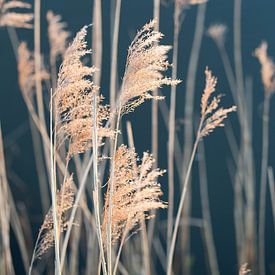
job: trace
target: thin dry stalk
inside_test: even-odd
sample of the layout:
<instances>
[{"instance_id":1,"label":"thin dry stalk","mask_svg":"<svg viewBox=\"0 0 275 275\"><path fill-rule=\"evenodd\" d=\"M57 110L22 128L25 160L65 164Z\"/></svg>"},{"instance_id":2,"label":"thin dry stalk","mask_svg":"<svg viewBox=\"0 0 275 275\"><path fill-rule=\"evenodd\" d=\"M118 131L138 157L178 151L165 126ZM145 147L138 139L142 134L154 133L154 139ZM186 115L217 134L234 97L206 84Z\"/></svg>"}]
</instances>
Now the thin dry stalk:
<instances>
[{"instance_id":1,"label":"thin dry stalk","mask_svg":"<svg viewBox=\"0 0 275 275\"><path fill-rule=\"evenodd\" d=\"M196 139L194 144L187 171L180 200L173 232L170 250L168 257L167 274L170 275L172 274L172 266L173 258L175 247L177 234L180 223L180 219L188 188L188 185L192 167L198 145L201 139L213 132L215 128L224 126L223 122L227 117L229 113L236 111L236 106L226 109L219 107L220 100L220 96L216 96L212 98L216 86L217 80L207 68L205 72L206 78L206 82L204 91L201 98L201 116L199 126L197 132Z\"/></svg>"},{"instance_id":2,"label":"thin dry stalk","mask_svg":"<svg viewBox=\"0 0 275 275\"><path fill-rule=\"evenodd\" d=\"M147 24L139 31L129 47L125 71L122 84L121 92L119 98L119 104L117 113L115 133L112 156L111 168L109 186L109 214L107 228L106 232L107 236L107 248L109 273L111 268L112 234L111 224L112 218L112 200L113 194L114 166L118 137L118 133L121 115L132 111L146 100L150 99L159 100L163 98L161 97L152 95L151 92L165 85L177 85L180 81L171 79L163 76L163 72L167 70L170 64L167 60L167 53L171 47L167 46L159 46L158 44L163 36L160 32L154 31L156 20L153 20Z\"/></svg>"},{"instance_id":3,"label":"thin dry stalk","mask_svg":"<svg viewBox=\"0 0 275 275\"><path fill-rule=\"evenodd\" d=\"M272 94L275 90L275 65L272 60L267 54L267 50L268 46L266 42L263 42L255 51L255 56L258 58L261 65L261 70L262 80L265 92L264 100L263 115L262 119L263 123L262 134L262 151L261 170L260 193L259 218L259 272L264 275L265 271L265 218L266 198L267 176L268 163L269 133L269 121L270 99Z\"/></svg>"},{"instance_id":4,"label":"thin dry stalk","mask_svg":"<svg viewBox=\"0 0 275 275\"><path fill-rule=\"evenodd\" d=\"M10 222L11 218L10 214L10 205L8 199L9 196L8 191L8 183L6 173L3 142L2 137L2 130L0 124L0 233L0 253L1 257L0 262L1 271L4 274L14 274L14 270L10 246Z\"/></svg>"},{"instance_id":5,"label":"thin dry stalk","mask_svg":"<svg viewBox=\"0 0 275 275\"><path fill-rule=\"evenodd\" d=\"M209 259L210 273L213 275L218 275L220 274L217 260L217 256L213 237L213 233L211 221L211 218L209 202L207 175L207 170L206 163L204 145L202 141L198 149L199 153L199 164L200 184L200 188L202 207L202 214L204 222L203 233L204 231L204 237L207 251L208 261Z\"/></svg>"},{"instance_id":6,"label":"thin dry stalk","mask_svg":"<svg viewBox=\"0 0 275 275\"><path fill-rule=\"evenodd\" d=\"M268 169L268 179L270 192L272 208L273 217L274 233L275 231L275 184L273 170L270 166Z\"/></svg>"}]
</instances>

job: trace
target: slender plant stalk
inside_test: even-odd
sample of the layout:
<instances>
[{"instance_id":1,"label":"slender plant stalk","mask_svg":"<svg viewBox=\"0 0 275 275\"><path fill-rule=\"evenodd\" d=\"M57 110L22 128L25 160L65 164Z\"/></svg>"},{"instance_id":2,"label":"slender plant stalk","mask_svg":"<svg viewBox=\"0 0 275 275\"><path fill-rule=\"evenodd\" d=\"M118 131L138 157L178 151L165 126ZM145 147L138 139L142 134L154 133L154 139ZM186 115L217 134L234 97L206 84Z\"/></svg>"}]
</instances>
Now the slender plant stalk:
<instances>
[{"instance_id":1,"label":"slender plant stalk","mask_svg":"<svg viewBox=\"0 0 275 275\"><path fill-rule=\"evenodd\" d=\"M57 275L61 275L60 255L59 246L59 242L60 232L59 228L56 204L56 176L54 172L55 170L55 161L54 163L55 155L55 148L53 148L53 97L51 93L50 119L50 138L51 144L50 142L51 148L50 146L51 166L51 192L52 206L52 210L54 229L54 239L55 243L54 248L55 246L55 274Z\"/></svg>"},{"instance_id":2,"label":"slender plant stalk","mask_svg":"<svg viewBox=\"0 0 275 275\"><path fill-rule=\"evenodd\" d=\"M262 150L261 171L260 192L259 215L259 274L265 274L265 220L266 196L267 178L268 158L269 135L269 119L270 99L270 95L266 93L264 101L263 118L262 117L263 122L262 135Z\"/></svg>"},{"instance_id":3,"label":"slender plant stalk","mask_svg":"<svg viewBox=\"0 0 275 275\"><path fill-rule=\"evenodd\" d=\"M99 189L98 182L98 145L97 124L97 95L98 94L94 93L93 100L93 179L94 189L93 193L94 205L95 217L97 233L98 240L102 265L104 275L107 275L106 264L103 245L103 241L101 231L100 213L99 206L99 194L101 190Z\"/></svg>"},{"instance_id":4,"label":"slender plant stalk","mask_svg":"<svg viewBox=\"0 0 275 275\"><path fill-rule=\"evenodd\" d=\"M186 86L186 92L184 114L185 123L184 128L184 146L182 151L183 153L181 180L182 184L185 179L187 171L187 165L191 155L191 150L194 139L194 131L193 127L194 123L194 109L195 87L199 58L202 41L204 30L204 26L206 10L206 4L201 4L198 8L196 20L195 32L192 47L188 68ZM190 255L190 231L187 225L182 225L181 236L182 234L181 242L184 260L185 259ZM186 207L187 211L182 215L184 215L183 219L187 219L190 214L191 206L191 189L189 189L187 196L189 199L186 200ZM182 262L185 274L189 274L189 265L187 261L183 260Z\"/></svg>"},{"instance_id":5,"label":"slender plant stalk","mask_svg":"<svg viewBox=\"0 0 275 275\"><path fill-rule=\"evenodd\" d=\"M152 103L152 117L151 138L151 147L152 155L153 155L155 159L154 168L158 168L158 107L159 105L157 100L153 100ZM154 2L153 17L158 19L155 27L155 31L159 31L160 11L160 0L154 0ZM152 249L151 248L156 220L157 219L151 219L149 222L148 227L148 231L149 249ZM153 91L153 96L157 96L159 91L157 89Z\"/></svg>"},{"instance_id":6,"label":"slender plant stalk","mask_svg":"<svg viewBox=\"0 0 275 275\"><path fill-rule=\"evenodd\" d=\"M117 62L118 46L119 34L120 18L121 4L121 0L116 0L115 10L115 14L112 33L112 43L111 64L111 68L110 89L110 101L111 111L115 111L116 99L116 89L117 69Z\"/></svg>"},{"instance_id":7,"label":"slender plant stalk","mask_svg":"<svg viewBox=\"0 0 275 275\"><path fill-rule=\"evenodd\" d=\"M113 148L111 166L110 178L109 185L110 183L109 190L109 202L108 213L107 234L107 249L108 269L108 274L112 274L112 211L113 189L113 185L115 169L115 156L118 140L118 133L120 121L121 113L121 106L119 106L118 111L116 124L114 141L113 144Z\"/></svg>"},{"instance_id":8,"label":"slender plant stalk","mask_svg":"<svg viewBox=\"0 0 275 275\"><path fill-rule=\"evenodd\" d=\"M209 200L207 182L207 175L204 145L202 141L198 149L200 157L199 158L200 186L201 195L202 209L202 214L204 222L204 227L203 229L205 241L210 269L210 274L214 275L218 275L220 274L217 260L217 256L213 237L213 233L211 221L211 217L209 204Z\"/></svg>"},{"instance_id":9,"label":"slender plant stalk","mask_svg":"<svg viewBox=\"0 0 275 275\"><path fill-rule=\"evenodd\" d=\"M273 170L270 166L268 169L268 177L270 192L272 208L273 217L274 233L275 231L275 186Z\"/></svg>"},{"instance_id":10,"label":"slender plant stalk","mask_svg":"<svg viewBox=\"0 0 275 275\"><path fill-rule=\"evenodd\" d=\"M167 232L167 256L169 253L170 244L172 235L173 225L174 199L174 164L175 130L175 125L176 103L176 86L171 86L171 94L170 105L169 120L168 143L168 188L169 192L168 201L168 209ZM173 50L173 59L172 64L173 62L172 73L172 79L177 79L177 71L178 49L178 42L180 27L180 12L179 8L175 3L174 23L174 27Z\"/></svg>"},{"instance_id":11,"label":"slender plant stalk","mask_svg":"<svg viewBox=\"0 0 275 275\"><path fill-rule=\"evenodd\" d=\"M183 185L183 187L177 213L173 232L172 237L171 243L168 256L167 273L168 275L172 275L172 266L175 247L177 235L180 223L181 215L183 208L188 188L192 167L197 149L200 139L200 132L202 128L203 119L203 116L200 121L200 124L198 128L197 135L195 142L193 146L192 153L189 162L187 170L185 179Z\"/></svg>"}]
</instances>

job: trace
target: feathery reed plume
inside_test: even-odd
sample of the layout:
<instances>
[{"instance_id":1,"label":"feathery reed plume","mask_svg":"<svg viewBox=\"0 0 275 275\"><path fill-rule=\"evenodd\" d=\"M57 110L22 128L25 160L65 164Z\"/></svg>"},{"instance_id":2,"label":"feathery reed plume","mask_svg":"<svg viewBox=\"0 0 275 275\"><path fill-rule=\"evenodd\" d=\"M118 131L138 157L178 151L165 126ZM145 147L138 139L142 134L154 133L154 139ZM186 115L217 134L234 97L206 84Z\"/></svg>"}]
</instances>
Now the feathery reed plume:
<instances>
[{"instance_id":1,"label":"feathery reed plume","mask_svg":"<svg viewBox=\"0 0 275 275\"><path fill-rule=\"evenodd\" d=\"M11 10L16 9L30 9L31 5L22 1L19 1L15 0L13 1L6 2L4 1L0 2L0 27L9 26L19 28L32 28L32 24L30 22L33 18L33 14L31 13L22 13L14 12Z\"/></svg>"},{"instance_id":2,"label":"feathery reed plume","mask_svg":"<svg viewBox=\"0 0 275 275\"><path fill-rule=\"evenodd\" d=\"M217 78L213 76L211 71L206 68L205 73L206 78L204 91L202 95L201 102L201 116L199 125L195 141L185 177L179 205L178 209L175 223L168 257L167 272L168 275L172 275L172 266L173 258L175 247L177 234L180 222L181 214L184 204L187 192L190 175L195 156L200 140L214 131L215 128L224 126L223 122L227 117L229 113L236 111L236 105L225 109L219 106L221 96L219 95L212 98L213 94L215 91L217 82Z\"/></svg>"},{"instance_id":3,"label":"feathery reed plume","mask_svg":"<svg viewBox=\"0 0 275 275\"><path fill-rule=\"evenodd\" d=\"M137 155L133 149L128 149L125 145L121 145L118 149L115 156L115 169L114 173L112 207L112 243L116 242L122 235L129 233L144 217L149 219L153 217L148 215L148 212L154 209L165 208L167 207L165 203L160 200L162 193L160 185L157 181L158 177L163 175L165 171L157 169L153 169L154 158L148 153L144 153L140 165L137 165ZM105 198L104 217L102 228L105 241L106 243L106 226L108 222L109 196L109 190Z\"/></svg>"},{"instance_id":4,"label":"feathery reed plume","mask_svg":"<svg viewBox=\"0 0 275 275\"><path fill-rule=\"evenodd\" d=\"M34 58L34 56L32 52L28 50L27 43L25 42L21 42L18 48L18 65L19 85L22 92L24 96L30 99L34 96L35 81ZM49 78L49 74L46 70L42 70L40 74L41 80L45 80Z\"/></svg>"},{"instance_id":5,"label":"feathery reed plume","mask_svg":"<svg viewBox=\"0 0 275 275\"><path fill-rule=\"evenodd\" d=\"M66 219L66 215L73 205L74 201L73 178L72 174L70 177L66 179L61 188L57 193L56 200L57 216L58 218L59 232L63 232L66 231L67 224ZM53 215L52 210L50 210L46 216L42 225L40 229L37 248L35 251L35 258L39 258L51 248L54 244L54 235L53 226L54 228Z\"/></svg>"},{"instance_id":6,"label":"feathery reed plume","mask_svg":"<svg viewBox=\"0 0 275 275\"><path fill-rule=\"evenodd\" d=\"M245 263L240 267L239 271L239 275L246 275L251 274L251 270L249 268L248 270L248 265L249 264Z\"/></svg>"},{"instance_id":7,"label":"feathery reed plume","mask_svg":"<svg viewBox=\"0 0 275 275\"><path fill-rule=\"evenodd\" d=\"M222 45L224 43L225 39L226 31L227 33L228 29L226 25L222 24L211 24L207 31L207 35L213 39L218 45Z\"/></svg>"},{"instance_id":8,"label":"feathery reed plume","mask_svg":"<svg viewBox=\"0 0 275 275\"><path fill-rule=\"evenodd\" d=\"M262 80L265 90L266 95L271 93L275 91L275 65L272 59L268 56L267 52L268 46L267 42L263 41L260 45L255 51L254 54L258 59L261 65L261 72Z\"/></svg>"},{"instance_id":9,"label":"feathery reed plume","mask_svg":"<svg viewBox=\"0 0 275 275\"><path fill-rule=\"evenodd\" d=\"M236 105L225 109L221 107L219 109L220 98L221 100L221 95L216 96L211 99L211 97L215 91L216 86L217 82L217 78L213 76L211 71L207 67L205 71L206 79L205 88L201 100L201 128L199 133L199 137L202 138L210 134L215 128L224 126L223 122L227 117L229 113L236 111Z\"/></svg>"},{"instance_id":10,"label":"feathery reed plume","mask_svg":"<svg viewBox=\"0 0 275 275\"><path fill-rule=\"evenodd\" d=\"M84 26L77 34L74 40L65 53L63 62L60 68L55 96L56 98L55 102L58 119L58 128L61 126L58 133L64 133L70 140L69 157L77 153L82 153L92 147L92 131L94 122L93 117L93 94L98 92L99 87L94 84L91 79L92 75L98 70L94 67L89 67L82 64L81 58L87 54L91 54L91 50L87 49L87 43L85 39L87 32L87 26ZM109 107L101 104L103 97L98 95L97 120L98 137L112 137L113 133L110 129L104 127L103 124L109 117Z\"/></svg>"},{"instance_id":11,"label":"feathery reed plume","mask_svg":"<svg viewBox=\"0 0 275 275\"><path fill-rule=\"evenodd\" d=\"M129 47L125 72L122 85L120 97L119 101L122 108L122 113L132 112L136 107L143 103L147 99L161 100L163 97L151 95L151 91L152 91L165 85L176 85L181 81L162 76L164 75L161 73L166 71L170 65L167 59L167 54L171 47L169 46L157 45L163 37L163 34L154 30L157 21L154 19L147 24L139 31Z\"/></svg>"},{"instance_id":12,"label":"feathery reed plume","mask_svg":"<svg viewBox=\"0 0 275 275\"><path fill-rule=\"evenodd\" d=\"M59 15L54 14L52 11L48 11L47 13L48 29L48 34L50 46L50 57L52 60L56 60L56 58L60 55L64 56L67 47L68 39L70 35L70 32L69 32L64 29L68 26L67 25L66 23L61 21L62 17Z\"/></svg>"}]
</instances>

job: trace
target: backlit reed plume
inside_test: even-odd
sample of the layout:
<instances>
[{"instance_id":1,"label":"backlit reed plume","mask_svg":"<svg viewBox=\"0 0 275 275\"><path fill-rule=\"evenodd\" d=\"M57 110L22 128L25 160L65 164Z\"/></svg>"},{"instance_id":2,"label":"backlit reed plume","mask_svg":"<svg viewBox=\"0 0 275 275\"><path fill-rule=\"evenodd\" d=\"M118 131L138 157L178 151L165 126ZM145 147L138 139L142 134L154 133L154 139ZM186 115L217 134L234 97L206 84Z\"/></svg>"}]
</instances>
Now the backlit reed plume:
<instances>
[{"instance_id":1,"label":"backlit reed plume","mask_svg":"<svg viewBox=\"0 0 275 275\"><path fill-rule=\"evenodd\" d=\"M227 31L228 30L226 25L222 24L213 24L208 28L207 32L207 35L210 37L219 45L223 44L225 40L225 36Z\"/></svg>"},{"instance_id":2,"label":"backlit reed plume","mask_svg":"<svg viewBox=\"0 0 275 275\"><path fill-rule=\"evenodd\" d=\"M266 94L268 94L275 91L275 65L272 59L269 57L267 52L268 46L267 42L263 41L260 45L255 51L254 53L255 55L258 59L261 65L261 75Z\"/></svg>"},{"instance_id":3,"label":"backlit reed plume","mask_svg":"<svg viewBox=\"0 0 275 275\"><path fill-rule=\"evenodd\" d=\"M92 147L92 131L94 123L93 116L93 95L98 92L99 87L94 84L91 79L93 74L98 70L94 67L89 67L82 64L81 58L88 54L91 54L91 50L87 49L87 43L85 39L87 32L87 28L85 25L77 34L74 40L65 53L63 62L60 68L55 96L55 101L58 120L57 128L59 128L58 132L70 140L69 157L77 153L81 153ZM103 126L104 121L109 118L109 108L106 104L104 107L101 103L102 101L102 97L98 95L97 106L97 119L96 123L97 127L97 133L99 138L112 136L112 131L111 131Z\"/></svg>"},{"instance_id":4,"label":"backlit reed plume","mask_svg":"<svg viewBox=\"0 0 275 275\"><path fill-rule=\"evenodd\" d=\"M175 0L176 6L179 8L185 8L189 6L190 5L202 4L207 2L209 0Z\"/></svg>"},{"instance_id":5,"label":"backlit reed plume","mask_svg":"<svg viewBox=\"0 0 275 275\"><path fill-rule=\"evenodd\" d=\"M157 181L158 177L163 175L164 171L157 169L153 169L154 158L148 153L144 153L140 165L137 164L137 155L133 149L128 149L125 145L121 145L118 149L115 156L115 166L113 186L112 211L112 217L111 221L112 227L112 243L116 242L123 234L127 235L135 226L140 224L141 220L145 218L153 218L147 214L153 209L166 208L166 204L160 200L162 193L160 185ZM108 222L109 202L109 191L105 197L104 218L102 227L104 240L106 237L106 226Z\"/></svg>"},{"instance_id":6,"label":"backlit reed plume","mask_svg":"<svg viewBox=\"0 0 275 275\"><path fill-rule=\"evenodd\" d=\"M52 60L56 60L56 59L59 55L63 56L64 55L67 48L68 39L70 35L70 33L64 29L68 26L67 25L66 23L61 21L62 19L60 15L55 15L52 11L48 11L47 13L48 27L48 32L50 47L50 57Z\"/></svg>"},{"instance_id":7,"label":"backlit reed plume","mask_svg":"<svg viewBox=\"0 0 275 275\"><path fill-rule=\"evenodd\" d=\"M0 27L3 26L9 26L19 28L32 28L32 24L29 22L31 22L33 18L33 14L31 13L22 13L11 11L14 9L30 9L31 5L22 1L15 1L17 0L11 1L6 2L3 0L1 1L0 2Z\"/></svg>"},{"instance_id":8,"label":"backlit reed plume","mask_svg":"<svg viewBox=\"0 0 275 275\"><path fill-rule=\"evenodd\" d=\"M19 84L20 88L24 95L25 96L29 99L31 99L34 94L35 82L34 58L34 56L32 52L28 50L27 43L25 42L21 42L18 48L18 72ZM49 75L47 71L43 70L40 72L41 80L45 80L49 78Z\"/></svg>"},{"instance_id":9,"label":"backlit reed plume","mask_svg":"<svg viewBox=\"0 0 275 275\"><path fill-rule=\"evenodd\" d=\"M60 232L65 232L67 225L67 219L66 215L73 205L74 201L73 176L72 178L72 174L70 177L66 179L61 188L57 193L56 200L56 206L58 222L59 229L57 230ZM46 216L40 230L39 234L40 238L37 248L35 252L35 257L39 258L51 248L54 244L54 227L52 210L50 210Z\"/></svg>"},{"instance_id":10,"label":"backlit reed plume","mask_svg":"<svg viewBox=\"0 0 275 275\"><path fill-rule=\"evenodd\" d=\"M187 193L190 176L195 156L200 140L214 131L215 128L224 126L223 122L227 117L229 113L236 111L236 105L229 108L224 108L219 106L220 104L221 97L220 95L212 97L216 89L217 78L213 76L211 71L206 68L205 73L206 79L205 84L205 88L202 95L201 100L201 114L199 126L198 128L195 142L193 146L191 157L189 161L187 170L184 182L179 205L176 218L168 257L167 272L168 275L172 275L172 265L177 235L179 227L182 212Z\"/></svg>"},{"instance_id":11,"label":"backlit reed plume","mask_svg":"<svg viewBox=\"0 0 275 275\"><path fill-rule=\"evenodd\" d=\"M211 71L207 67L205 71L206 79L205 88L201 100L201 124L199 133L199 137L201 138L210 134L215 128L224 126L223 122L227 117L229 113L236 111L236 105L229 108L224 108L219 106L219 104L221 99L221 95L215 96L212 99L212 96L215 91L217 82L217 78L213 76Z\"/></svg>"},{"instance_id":12,"label":"backlit reed plume","mask_svg":"<svg viewBox=\"0 0 275 275\"><path fill-rule=\"evenodd\" d=\"M139 31L129 47L127 61L119 101L124 113L133 111L138 106L143 103L147 99L154 99L158 100L163 98L161 97L152 95L152 91L165 85L177 85L180 81L163 76L163 72L167 70L170 65L167 59L167 54L171 47L167 46L159 45L160 40L163 38L163 34L154 30L156 24L156 20L153 20L147 24Z\"/></svg>"}]
</instances>

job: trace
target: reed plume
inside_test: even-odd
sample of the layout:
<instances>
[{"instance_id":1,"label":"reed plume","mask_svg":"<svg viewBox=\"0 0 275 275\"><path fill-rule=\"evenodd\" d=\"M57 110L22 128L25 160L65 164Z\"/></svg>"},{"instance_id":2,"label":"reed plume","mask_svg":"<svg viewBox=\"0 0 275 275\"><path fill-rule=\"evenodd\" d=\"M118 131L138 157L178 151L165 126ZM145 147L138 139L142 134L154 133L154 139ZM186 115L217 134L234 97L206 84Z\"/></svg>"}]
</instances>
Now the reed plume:
<instances>
[{"instance_id":1,"label":"reed plume","mask_svg":"<svg viewBox=\"0 0 275 275\"><path fill-rule=\"evenodd\" d=\"M56 209L58 221L58 226L59 226L58 230L60 233L66 231L67 223L67 215L68 211L73 207L74 200L73 178L72 174L69 178L67 178L61 187L61 189L57 191L56 200ZM51 248L54 244L54 232L53 227L54 229L53 214L51 209L47 214L40 229L38 240L37 238L38 243L37 247L35 251L35 258L39 258Z\"/></svg>"},{"instance_id":2,"label":"reed plume","mask_svg":"<svg viewBox=\"0 0 275 275\"><path fill-rule=\"evenodd\" d=\"M201 114L199 126L197 132L196 139L193 148L190 160L188 166L184 182L177 214L172 237L171 244L169 251L167 269L167 274L170 275L172 274L172 266L173 258L175 247L177 234L180 222L181 215L183 208L188 188L188 185L192 167L197 149L199 144L200 140L214 131L218 127L223 127L224 125L223 121L226 119L229 113L236 111L236 105L229 108L224 108L219 106L221 97L220 95L212 97L216 89L217 78L213 76L211 71L206 67L205 74L206 78L205 83L205 87L201 99Z\"/></svg>"},{"instance_id":3,"label":"reed plume","mask_svg":"<svg viewBox=\"0 0 275 275\"><path fill-rule=\"evenodd\" d=\"M50 46L50 56L51 60L56 60L59 55L63 56L64 55L67 48L68 41L69 35L70 37L70 32L69 32L64 29L68 26L67 25L66 23L61 21L62 17L59 15L54 14L52 11L48 11L47 13L48 29L48 34Z\"/></svg>"},{"instance_id":4,"label":"reed plume","mask_svg":"<svg viewBox=\"0 0 275 275\"><path fill-rule=\"evenodd\" d=\"M18 48L18 61L17 65L18 67L18 76L19 86L25 98L31 99L34 96L35 82L34 56L33 52L32 52L28 49L27 44L26 42L21 42ZM41 80L45 80L49 79L49 74L46 70L42 69L40 74Z\"/></svg>"},{"instance_id":5,"label":"reed plume","mask_svg":"<svg viewBox=\"0 0 275 275\"><path fill-rule=\"evenodd\" d=\"M99 91L99 87L94 84L91 79L92 75L98 70L94 67L89 67L82 64L81 58L88 54L91 54L91 50L87 49L87 43L85 39L87 32L87 26L84 26L78 33L72 43L64 54L64 59L59 71L56 91L55 96L56 109L58 118L58 122L59 134L65 134L65 138L70 139L69 156L78 153L82 153L92 147L92 131L94 122L93 117L93 95ZM98 95L97 118L96 122L98 133L98 137L112 137L113 134L111 130L103 126L104 122L109 118L109 106L101 104L103 97Z\"/></svg>"},{"instance_id":6,"label":"reed plume","mask_svg":"<svg viewBox=\"0 0 275 275\"><path fill-rule=\"evenodd\" d=\"M112 211L112 243L116 242L121 236L122 234L126 234L136 227L136 225L140 224L141 220L145 218L151 219L153 217L147 214L153 209L166 208L166 204L159 199L162 194L160 185L157 181L158 177L163 175L165 171L157 169L153 169L154 160L149 153L144 153L140 165L136 165L138 159L134 149L128 149L125 145L121 145L118 149L115 156L115 166L113 186ZM109 191L105 198L104 217L103 224L102 226L103 234L106 238L106 226L108 222L109 196Z\"/></svg>"},{"instance_id":7,"label":"reed plume","mask_svg":"<svg viewBox=\"0 0 275 275\"><path fill-rule=\"evenodd\" d=\"M268 55L267 51L268 47L267 41L263 41L260 45L255 51L254 53L255 57L257 57L261 65L261 74L262 80L265 90L266 95L270 93L275 91L275 65L273 61Z\"/></svg>"},{"instance_id":8,"label":"reed plume","mask_svg":"<svg viewBox=\"0 0 275 275\"><path fill-rule=\"evenodd\" d=\"M223 24L211 24L207 31L207 35L213 39L218 45L223 45L225 40L225 37L226 33L228 30L227 26Z\"/></svg>"},{"instance_id":9,"label":"reed plume","mask_svg":"<svg viewBox=\"0 0 275 275\"><path fill-rule=\"evenodd\" d=\"M167 54L171 47L167 46L159 45L160 40L163 38L163 34L155 30L154 29L157 22L155 18L147 24L139 31L129 47L125 73L123 79L119 102L122 108L122 113L131 112L138 106L148 99L152 99L159 100L164 98L153 94L152 96L152 91L165 85L177 85L180 81L163 76L163 72L167 70L170 65L167 59Z\"/></svg>"},{"instance_id":10,"label":"reed plume","mask_svg":"<svg viewBox=\"0 0 275 275\"><path fill-rule=\"evenodd\" d=\"M0 2L0 27L8 26L12 27L21 28L32 28L33 26L31 22L33 18L33 14L31 13L22 13L11 11L14 9L30 9L31 5L22 1L17 1L17 0L5 2L6 1L2 0Z\"/></svg>"}]
</instances>

